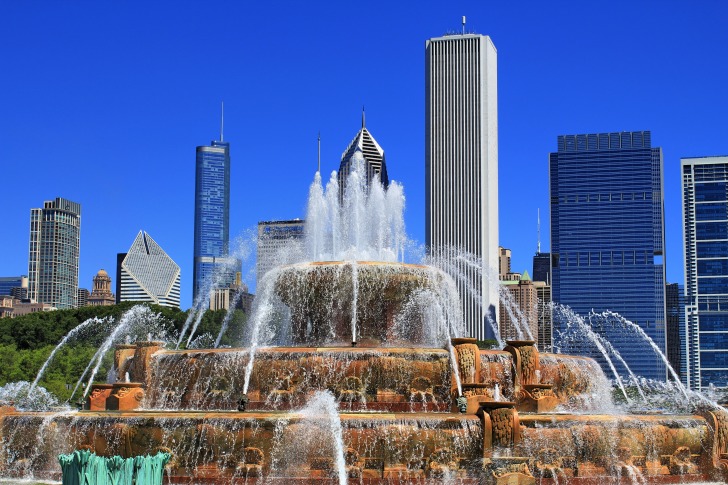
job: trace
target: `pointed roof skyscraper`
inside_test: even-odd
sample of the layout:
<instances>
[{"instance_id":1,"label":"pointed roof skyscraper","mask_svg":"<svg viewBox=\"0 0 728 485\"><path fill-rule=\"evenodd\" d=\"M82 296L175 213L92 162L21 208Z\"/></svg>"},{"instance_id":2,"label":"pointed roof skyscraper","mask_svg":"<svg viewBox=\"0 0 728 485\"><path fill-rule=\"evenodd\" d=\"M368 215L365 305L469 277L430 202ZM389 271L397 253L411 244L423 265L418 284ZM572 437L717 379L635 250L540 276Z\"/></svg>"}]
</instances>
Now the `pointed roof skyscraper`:
<instances>
[{"instance_id":1,"label":"pointed roof skyscraper","mask_svg":"<svg viewBox=\"0 0 728 485\"><path fill-rule=\"evenodd\" d=\"M342 155L341 163L338 173L338 178L342 195L345 190L346 180L351 170L354 156L357 152L361 154L366 165L367 171L367 184L369 184L376 174L379 174L380 180L384 187L388 187L389 183L384 151L368 130L365 123L365 112L362 108L362 126Z\"/></svg>"}]
</instances>

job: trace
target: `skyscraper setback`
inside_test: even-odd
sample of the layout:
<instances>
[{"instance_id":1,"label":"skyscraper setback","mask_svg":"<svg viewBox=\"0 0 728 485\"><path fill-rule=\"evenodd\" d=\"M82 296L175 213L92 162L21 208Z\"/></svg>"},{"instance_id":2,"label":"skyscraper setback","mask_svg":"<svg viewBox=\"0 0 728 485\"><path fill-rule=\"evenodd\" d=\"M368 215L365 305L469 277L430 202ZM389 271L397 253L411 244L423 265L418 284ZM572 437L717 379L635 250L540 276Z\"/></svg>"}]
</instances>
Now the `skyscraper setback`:
<instances>
[{"instance_id":1,"label":"skyscraper setback","mask_svg":"<svg viewBox=\"0 0 728 485\"><path fill-rule=\"evenodd\" d=\"M193 291L193 302L210 299L208 294L200 295L201 292L209 293L213 281L218 286L224 286L234 282L236 272L240 270L240 262L229 255L230 166L230 144L223 141L223 133L221 128L220 141L212 141L209 146L197 146L196 153L195 203L194 236Z\"/></svg>"},{"instance_id":2,"label":"skyscraper setback","mask_svg":"<svg viewBox=\"0 0 728 485\"><path fill-rule=\"evenodd\" d=\"M728 156L681 158L682 177L685 266L685 309L686 321L684 345L682 354L685 358L683 379L691 388L700 389L711 385L724 388L728 386Z\"/></svg>"},{"instance_id":3,"label":"skyscraper setback","mask_svg":"<svg viewBox=\"0 0 728 485\"><path fill-rule=\"evenodd\" d=\"M651 338L664 353L666 344L665 323L664 211L663 206L662 150L651 146L651 135L648 131L558 136L558 150L550 155L550 193L551 215L552 293L554 302L570 306L577 313L586 316L593 310L599 312L610 310L635 323ZM592 328L607 337L636 374L649 378L665 380L666 368L660 358L629 324L611 317L598 319L599 326ZM562 348L562 351L584 353L599 358L590 345L586 344L580 348ZM565 321L553 321L554 331L566 331Z\"/></svg>"},{"instance_id":4,"label":"skyscraper setback","mask_svg":"<svg viewBox=\"0 0 728 485\"><path fill-rule=\"evenodd\" d=\"M497 277L489 278L489 273L494 275L498 267L498 148L497 97L497 53L490 37L474 34L463 34L433 38L426 42L426 244L430 252L448 257L451 250L468 252L481 260L480 272L464 266L460 268L469 282L458 279L460 293L463 297L463 310L467 334L482 339L493 335L486 318L495 320L498 313L498 288ZM474 295L467 290L466 285L475 288Z\"/></svg>"},{"instance_id":5,"label":"skyscraper setback","mask_svg":"<svg viewBox=\"0 0 728 485\"><path fill-rule=\"evenodd\" d=\"M81 205L62 198L44 202L44 207L31 209L28 278L28 298L61 309L75 308L77 306L79 270Z\"/></svg>"}]
</instances>

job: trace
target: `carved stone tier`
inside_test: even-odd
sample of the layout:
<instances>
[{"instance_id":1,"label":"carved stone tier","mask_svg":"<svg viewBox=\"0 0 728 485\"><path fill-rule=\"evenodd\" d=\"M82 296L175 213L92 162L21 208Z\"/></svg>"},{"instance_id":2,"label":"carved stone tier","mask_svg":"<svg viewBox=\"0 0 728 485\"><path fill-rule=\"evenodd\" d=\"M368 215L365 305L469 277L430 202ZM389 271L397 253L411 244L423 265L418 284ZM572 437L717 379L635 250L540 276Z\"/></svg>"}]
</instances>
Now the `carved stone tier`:
<instances>
[{"instance_id":1,"label":"carved stone tier","mask_svg":"<svg viewBox=\"0 0 728 485\"><path fill-rule=\"evenodd\" d=\"M106 410L128 411L137 409L140 405L144 397L143 383L137 382L129 382L127 383L118 383L114 384L110 395L106 401Z\"/></svg>"},{"instance_id":2,"label":"carved stone tier","mask_svg":"<svg viewBox=\"0 0 728 485\"><path fill-rule=\"evenodd\" d=\"M397 341L419 344L427 337L420 330L423 326L414 324L397 329L395 318L415 292L431 290L434 294L444 276L439 271L426 266L398 263L361 261L357 262L331 261L304 263L280 268L275 285L275 292L291 310L292 339L295 344L318 345L332 344L338 345L355 340L357 346L373 347L385 342ZM353 312L357 313L353 326ZM356 335L352 334L354 325L356 329Z\"/></svg>"},{"instance_id":3,"label":"carved stone tier","mask_svg":"<svg viewBox=\"0 0 728 485\"><path fill-rule=\"evenodd\" d=\"M107 398L111 395L114 385L112 384L94 384L92 387L85 404L84 409L92 411L102 411L107 409Z\"/></svg>"},{"instance_id":4,"label":"carved stone tier","mask_svg":"<svg viewBox=\"0 0 728 485\"><path fill-rule=\"evenodd\" d=\"M515 402L499 401L481 401L478 414L481 418L483 425L483 449L484 457L491 457L494 447L512 447L520 442L520 425L518 413L515 407Z\"/></svg>"},{"instance_id":5,"label":"carved stone tier","mask_svg":"<svg viewBox=\"0 0 728 485\"><path fill-rule=\"evenodd\" d=\"M152 373L151 358L157 352L164 349L165 343L160 341L145 341L136 343L133 361L129 371L131 382L149 382ZM124 376L120 375L121 380Z\"/></svg>"},{"instance_id":6,"label":"carved stone tier","mask_svg":"<svg viewBox=\"0 0 728 485\"><path fill-rule=\"evenodd\" d=\"M559 405L559 400L553 392L553 386L549 384L527 384L522 386L521 390L517 397L518 407L519 412L527 412L540 413L549 412L555 409Z\"/></svg>"},{"instance_id":7,"label":"carved stone tier","mask_svg":"<svg viewBox=\"0 0 728 485\"><path fill-rule=\"evenodd\" d=\"M499 457L497 458L485 458L483 461L483 467L486 474L485 483L489 485L534 485L536 481L530 470L529 464L532 460L528 457Z\"/></svg>"},{"instance_id":8,"label":"carved stone tier","mask_svg":"<svg viewBox=\"0 0 728 485\"><path fill-rule=\"evenodd\" d=\"M117 374L116 379L124 382L126 373L128 372L137 348L136 344L120 344L115 347L114 358L114 367L116 368Z\"/></svg>"}]
</instances>

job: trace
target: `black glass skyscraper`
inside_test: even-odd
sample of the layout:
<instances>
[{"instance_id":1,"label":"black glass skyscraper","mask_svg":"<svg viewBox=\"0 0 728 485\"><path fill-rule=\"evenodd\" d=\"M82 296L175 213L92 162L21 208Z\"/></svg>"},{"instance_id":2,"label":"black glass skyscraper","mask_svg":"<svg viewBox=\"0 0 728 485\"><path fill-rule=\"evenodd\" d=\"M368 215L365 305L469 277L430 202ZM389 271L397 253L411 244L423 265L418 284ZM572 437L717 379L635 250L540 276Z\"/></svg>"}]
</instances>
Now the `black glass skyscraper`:
<instances>
[{"instance_id":1,"label":"black glass skyscraper","mask_svg":"<svg viewBox=\"0 0 728 485\"><path fill-rule=\"evenodd\" d=\"M580 315L610 310L637 324L657 345L664 353L666 345L665 327L664 228L662 179L662 153L660 148L651 148L650 131L558 136L558 152L550 154L550 186L552 273L553 301L569 306ZM623 328L612 319L595 318L587 322L611 342L635 373L645 377L662 380L666 379L666 369L660 357L637 335L638 331ZM566 349L598 357L593 346L585 342L577 348ZM557 335L565 330L565 322L554 319L555 345L559 345Z\"/></svg>"}]
</instances>

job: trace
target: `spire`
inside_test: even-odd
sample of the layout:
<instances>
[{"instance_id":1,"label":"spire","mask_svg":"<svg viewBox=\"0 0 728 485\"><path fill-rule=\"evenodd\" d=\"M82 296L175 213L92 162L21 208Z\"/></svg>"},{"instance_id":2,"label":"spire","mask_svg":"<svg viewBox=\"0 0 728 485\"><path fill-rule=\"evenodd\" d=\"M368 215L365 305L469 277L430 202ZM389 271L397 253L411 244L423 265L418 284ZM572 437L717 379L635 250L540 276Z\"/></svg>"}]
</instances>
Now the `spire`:
<instances>
[{"instance_id":1,"label":"spire","mask_svg":"<svg viewBox=\"0 0 728 485\"><path fill-rule=\"evenodd\" d=\"M224 101L221 101L221 124L220 141L223 142L224 140L223 136L224 126Z\"/></svg>"},{"instance_id":2,"label":"spire","mask_svg":"<svg viewBox=\"0 0 728 485\"><path fill-rule=\"evenodd\" d=\"M466 16L463 15L462 18L462 33L464 36L465 32L466 20Z\"/></svg>"},{"instance_id":3,"label":"spire","mask_svg":"<svg viewBox=\"0 0 728 485\"><path fill-rule=\"evenodd\" d=\"M319 130L318 137L318 171L320 174L321 151L320 149L321 147L321 143L320 132Z\"/></svg>"},{"instance_id":4,"label":"spire","mask_svg":"<svg viewBox=\"0 0 728 485\"><path fill-rule=\"evenodd\" d=\"M363 104L362 109L362 128L365 128L365 109Z\"/></svg>"},{"instance_id":5,"label":"spire","mask_svg":"<svg viewBox=\"0 0 728 485\"><path fill-rule=\"evenodd\" d=\"M540 231L540 208L538 208L537 211L537 253L541 253Z\"/></svg>"}]
</instances>

